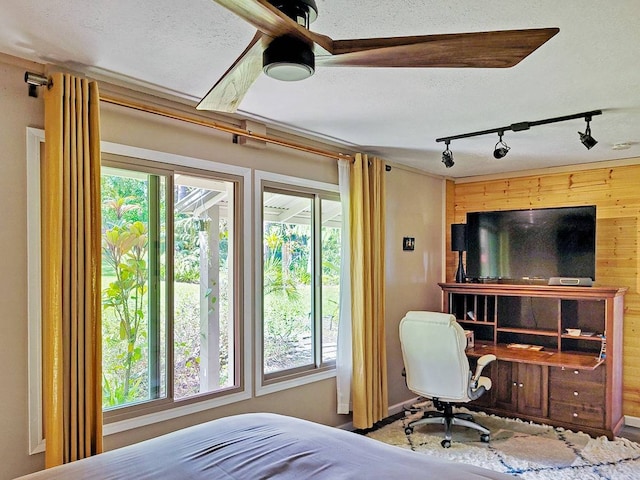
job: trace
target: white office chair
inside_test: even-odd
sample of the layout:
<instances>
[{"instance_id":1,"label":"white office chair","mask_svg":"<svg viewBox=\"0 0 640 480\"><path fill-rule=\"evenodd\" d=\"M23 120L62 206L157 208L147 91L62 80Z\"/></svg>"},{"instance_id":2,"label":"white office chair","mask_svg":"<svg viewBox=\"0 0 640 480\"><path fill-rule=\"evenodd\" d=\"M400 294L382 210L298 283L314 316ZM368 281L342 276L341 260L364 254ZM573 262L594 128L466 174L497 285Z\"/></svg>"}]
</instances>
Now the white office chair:
<instances>
[{"instance_id":1,"label":"white office chair","mask_svg":"<svg viewBox=\"0 0 640 480\"><path fill-rule=\"evenodd\" d=\"M491 388L491 378L481 376L482 369L488 364L496 359L495 355L485 355L478 359L476 372L472 377L467 357L465 353L466 341L465 333L453 315L434 312L418 311L409 311L399 324L400 335L407 385L410 390L418 395L432 399L437 411L426 411L421 419L411 422L405 429L407 434L412 433L415 426L423 424L445 424L445 437L441 444L445 449L451 445L451 425L459 425L475 429L481 432L481 441L486 442L490 441L490 431L474 421L472 415L460 413L453 413L453 404L469 402L476 399Z\"/></svg>"}]
</instances>

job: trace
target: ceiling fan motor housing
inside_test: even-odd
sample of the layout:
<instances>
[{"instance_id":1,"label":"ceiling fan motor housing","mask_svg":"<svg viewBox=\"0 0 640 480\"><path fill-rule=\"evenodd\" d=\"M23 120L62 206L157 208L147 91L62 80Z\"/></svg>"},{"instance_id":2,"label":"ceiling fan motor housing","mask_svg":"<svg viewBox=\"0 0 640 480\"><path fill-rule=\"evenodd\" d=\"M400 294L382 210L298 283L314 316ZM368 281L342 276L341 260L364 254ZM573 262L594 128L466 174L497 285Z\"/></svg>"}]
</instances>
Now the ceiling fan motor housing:
<instances>
[{"instance_id":1,"label":"ceiling fan motor housing","mask_svg":"<svg viewBox=\"0 0 640 480\"><path fill-rule=\"evenodd\" d=\"M272 5L294 20L300 25L308 29L310 24L317 18L318 10L315 0L268 0Z\"/></svg>"},{"instance_id":2,"label":"ceiling fan motor housing","mask_svg":"<svg viewBox=\"0 0 640 480\"><path fill-rule=\"evenodd\" d=\"M264 73L273 78L286 81L295 81L307 78L313 74L315 70L315 57L311 45L294 37L285 35L274 39L263 52L263 69Z\"/></svg>"}]
</instances>

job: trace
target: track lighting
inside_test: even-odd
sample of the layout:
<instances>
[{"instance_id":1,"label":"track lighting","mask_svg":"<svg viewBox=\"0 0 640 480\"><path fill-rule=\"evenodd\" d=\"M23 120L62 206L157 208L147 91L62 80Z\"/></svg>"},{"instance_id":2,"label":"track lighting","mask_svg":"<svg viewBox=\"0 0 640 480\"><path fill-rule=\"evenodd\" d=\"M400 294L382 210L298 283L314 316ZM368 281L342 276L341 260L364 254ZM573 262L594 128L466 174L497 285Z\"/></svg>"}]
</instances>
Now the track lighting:
<instances>
[{"instance_id":1,"label":"track lighting","mask_svg":"<svg viewBox=\"0 0 640 480\"><path fill-rule=\"evenodd\" d=\"M495 159L500 159L506 156L510 148L503 140L503 136L504 132L500 131L499 134L499 141L495 144L493 155Z\"/></svg>"},{"instance_id":2,"label":"track lighting","mask_svg":"<svg viewBox=\"0 0 640 480\"><path fill-rule=\"evenodd\" d=\"M450 168L454 165L453 154L449 148L450 141L445 142L446 146L446 150L442 153L442 162L445 166L446 168Z\"/></svg>"},{"instance_id":3,"label":"track lighting","mask_svg":"<svg viewBox=\"0 0 640 480\"><path fill-rule=\"evenodd\" d=\"M578 132L580 136L581 141L587 149L590 149L598 143L591 135L590 122L593 116L602 114L602 110L595 110L566 116L550 118L531 122L527 121L515 123L507 126L451 136L438 138L437 137L436 142L445 142L447 147L442 156L442 161L448 169L454 165L453 155L449 148L450 141L471 137L496 133L499 133L499 139L494 148L493 156L497 159L503 158L509 152L510 148L502 139L505 131L510 130L514 132L529 130L531 127L581 118L587 122L585 133Z\"/></svg>"},{"instance_id":4,"label":"track lighting","mask_svg":"<svg viewBox=\"0 0 640 480\"><path fill-rule=\"evenodd\" d=\"M585 147L590 150L592 148L598 143L591 135L591 131L590 126L591 116L585 116L585 120L587 125L584 133L578 132L580 140Z\"/></svg>"}]
</instances>

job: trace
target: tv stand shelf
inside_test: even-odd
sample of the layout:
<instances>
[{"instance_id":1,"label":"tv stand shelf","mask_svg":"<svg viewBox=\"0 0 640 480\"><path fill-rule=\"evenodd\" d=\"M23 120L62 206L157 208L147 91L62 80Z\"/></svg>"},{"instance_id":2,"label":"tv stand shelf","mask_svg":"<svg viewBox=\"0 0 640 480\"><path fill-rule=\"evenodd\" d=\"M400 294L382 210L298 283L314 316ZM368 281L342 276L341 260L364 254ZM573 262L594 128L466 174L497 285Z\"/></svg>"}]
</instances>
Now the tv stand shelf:
<instances>
[{"instance_id":1,"label":"tv stand shelf","mask_svg":"<svg viewBox=\"0 0 640 480\"><path fill-rule=\"evenodd\" d=\"M622 344L624 297L627 288L600 286L587 287L510 284L440 283L443 294L443 311L454 315L463 328L474 332L475 346L466 351L472 362L484 354L494 354L498 358L484 371L493 379L493 389L474 403L476 408L495 414L515 416L526 419L613 438L623 426L622 403ZM580 335L570 335L568 330L580 330Z\"/></svg>"}]
</instances>

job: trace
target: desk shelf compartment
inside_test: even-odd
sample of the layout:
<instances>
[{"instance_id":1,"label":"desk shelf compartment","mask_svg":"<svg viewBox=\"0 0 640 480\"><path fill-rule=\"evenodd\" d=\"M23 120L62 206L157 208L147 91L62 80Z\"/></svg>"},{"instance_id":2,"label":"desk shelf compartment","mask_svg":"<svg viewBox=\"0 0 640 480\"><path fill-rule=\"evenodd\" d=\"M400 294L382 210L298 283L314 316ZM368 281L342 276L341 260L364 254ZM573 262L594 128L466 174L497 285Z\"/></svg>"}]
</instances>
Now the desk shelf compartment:
<instances>
[{"instance_id":1,"label":"desk shelf compartment","mask_svg":"<svg viewBox=\"0 0 640 480\"><path fill-rule=\"evenodd\" d=\"M493 324L496 320L497 304L497 296L453 294L452 292L449 299L449 313L453 314L459 321L468 321L482 323L488 322Z\"/></svg>"},{"instance_id":2,"label":"desk shelf compartment","mask_svg":"<svg viewBox=\"0 0 640 480\"><path fill-rule=\"evenodd\" d=\"M561 301L556 298L544 298L528 296L502 296L498 298L498 309L497 322L499 327L509 328L510 327L524 329L546 331L553 331L557 336L558 322L560 315Z\"/></svg>"},{"instance_id":3,"label":"desk shelf compartment","mask_svg":"<svg viewBox=\"0 0 640 480\"><path fill-rule=\"evenodd\" d=\"M587 301L579 300L561 300L561 325L563 333L568 329L579 329L583 332L590 332L595 335L603 333L605 327L604 323L605 315L605 300L591 300Z\"/></svg>"},{"instance_id":4,"label":"desk shelf compartment","mask_svg":"<svg viewBox=\"0 0 640 480\"><path fill-rule=\"evenodd\" d=\"M582 352L598 356L599 354L602 342L602 337L577 337L575 336L563 335L561 342L561 350L568 352Z\"/></svg>"},{"instance_id":5,"label":"desk shelf compartment","mask_svg":"<svg viewBox=\"0 0 640 480\"><path fill-rule=\"evenodd\" d=\"M545 349L558 350L558 337L557 330L541 330L522 328L497 328L497 342L500 344L509 344L513 343L520 344L526 344L539 346Z\"/></svg>"}]
</instances>

